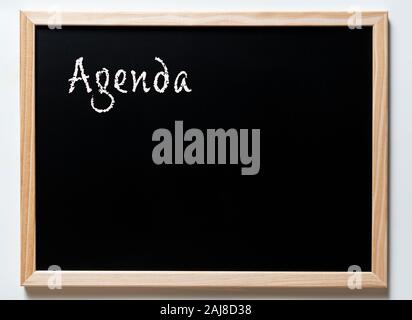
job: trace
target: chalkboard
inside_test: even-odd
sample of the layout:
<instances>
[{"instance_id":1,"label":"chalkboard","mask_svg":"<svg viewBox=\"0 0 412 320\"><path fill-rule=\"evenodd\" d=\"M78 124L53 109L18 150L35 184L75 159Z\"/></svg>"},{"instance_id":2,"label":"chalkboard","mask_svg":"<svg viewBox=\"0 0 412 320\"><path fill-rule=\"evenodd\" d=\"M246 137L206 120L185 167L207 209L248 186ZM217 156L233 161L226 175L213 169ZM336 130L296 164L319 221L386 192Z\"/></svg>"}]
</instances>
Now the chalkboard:
<instances>
[{"instance_id":1,"label":"chalkboard","mask_svg":"<svg viewBox=\"0 0 412 320\"><path fill-rule=\"evenodd\" d=\"M49 270L51 265L66 271L157 271L346 272L353 265L365 272L373 272L373 119L374 95L373 24L354 29L344 26L130 26L64 25L61 29L38 24L34 30L35 224L35 270Z\"/></svg>"}]
</instances>

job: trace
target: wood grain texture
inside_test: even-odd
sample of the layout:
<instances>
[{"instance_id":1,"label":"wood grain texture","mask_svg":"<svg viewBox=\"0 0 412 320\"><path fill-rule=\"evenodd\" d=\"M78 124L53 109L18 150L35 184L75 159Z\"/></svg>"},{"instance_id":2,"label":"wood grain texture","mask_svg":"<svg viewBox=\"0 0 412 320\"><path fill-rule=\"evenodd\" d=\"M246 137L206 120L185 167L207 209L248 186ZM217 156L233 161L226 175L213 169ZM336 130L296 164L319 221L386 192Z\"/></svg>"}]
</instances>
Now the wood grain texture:
<instances>
[{"instance_id":1,"label":"wood grain texture","mask_svg":"<svg viewBox=\"0 0 412 320\"><path fill-rule=\"evenodd\" d=\"M35 154L34 143L35 145L34 108L34 25L22 12L20 15L20 121L21 125L20 129L21 157L21 222L21 283L24 283L27 279L35 270Z\"/></svg>"},{"instance_id":2,"label":"wood grain texture","mask_svg":"<svg viewBox=\"0 0 412 320\"><path fill-rule=\"evenodd\" d=\"M383 14L381 18L373 27L373 127L372 182L372 265L372 270L381 281L387 286L387 263L388 203L388 18L387 14Z\"/></svg>"},{"instance_id":3,"label":"wood grain texture","mask_svg":"<svg viewBox=\"0 0 412 320\"><path fill-rule=\"evenodd\" d=\"M243 288L323 287L346 288L348 279L352 274L345 272L201 272L117 271L62 271L62 285L70 287L144 287ZM388 166L388 16L386 12L362 12L362 24L373 26L373 143L372 218L372 272L362 272L362 287L367 288L387 288ZM35 270L35 144L34 65L34 35L35 25L46 25L50 22L56 23L49 12L22 12L20 18L21 35L20 70L21 142L21 284L28 287L47 286L49 278L55 276L52 272ZM65 12L60 15L62 25L109 25L142 26L149 25L168 26L172 25L179 26L346 26L352 14L343 12L241 12L235 13L221 12L207 13L203 12L189 13L141 13L119 12L81 13Z\"/></svg>"},{"instance_id":4,"label":"wood grain texture","mask_svg":"<svg viewBox=\"0 0 412 320\"><path fill-rule=\"evenodd\" d=\"M154 288L171 288L175 287L198 288L281 288L285 287L296 288L348 288L348 280L352 273L344 272L206 272L200 271L194 272L180 271L80 271L61 271L62 287L131 287ZM50 278L54 279L60 275L49 271L36 271L23 285L31 287L46 286ZM362 286L365 288L382 288L382 283L372 272L364 272L362 275Z\"/></svg>"},{"instance_id":5,"label":"wood grain texture","mask_svg":"<svg viewBox=\"0 0 412 320\"><path fill-rule=\"evenodd\" d=\"M90 25L123 26L135 25L142 26L241 26L322 26L346 26L353 13L345 12L63 12L59 13L59 18L62 25ZM28 11L24 13L35 25L46 25L51 22L53 23L55 12L42 12ZM375 25L382 17L382 12L362 12L362 25Z\"/></svg>"}]
</instances>

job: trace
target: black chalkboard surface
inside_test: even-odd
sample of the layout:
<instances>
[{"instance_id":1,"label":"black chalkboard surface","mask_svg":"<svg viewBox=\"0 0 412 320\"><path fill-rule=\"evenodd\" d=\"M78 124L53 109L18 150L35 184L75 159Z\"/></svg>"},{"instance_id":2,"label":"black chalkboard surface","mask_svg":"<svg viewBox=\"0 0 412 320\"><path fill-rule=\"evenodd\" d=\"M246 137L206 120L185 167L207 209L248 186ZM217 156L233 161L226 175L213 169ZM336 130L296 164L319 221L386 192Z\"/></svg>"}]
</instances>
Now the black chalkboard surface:
<instances>
[{"instance_id":1,"label":"black chalkboard surface","mask_svg":"<svg viewBox=\"0 0 412 320\"><path fill-rule=\"evenodd\" d=\"M51 264L68 270L330 271L347 271L350 265L358 265L365 271L371 271L372 179L372 27L352 30L346 27L115 27L65 26L59 30L37 25L35 32L36 265L36 270L47 270ZM251 167L234 151L233 164L228 163L233 141L227 139L226 148L215 148L216 164L207 163L207 129L234 129L238 151L260 146L254 162L255 169L244 175L242 169ZM204 136L203 163L189 164L181 155L192 142L183 140L178 131L193 129ZM154 131L167 128L172 138L171 148L158 153L168 164L156 164L152 154L161 141L153 141ZM86 78L78 79L70 89L79 57ZM141 79L133 93L132 69L137 77L146 71L145 88ZM163 93L164 76L155 77L167 67L169 82ZM226 151L228 158L225 164L217 164L217 154ZM100 93L95 74L99 72L100 82L105 91ZM259 130L259 140L253 140L253 129ZM104 87L106 75L104 68L109 72L108 85ZM79 63L76 75L81 78Z\"/></svg>"}]
</instances>

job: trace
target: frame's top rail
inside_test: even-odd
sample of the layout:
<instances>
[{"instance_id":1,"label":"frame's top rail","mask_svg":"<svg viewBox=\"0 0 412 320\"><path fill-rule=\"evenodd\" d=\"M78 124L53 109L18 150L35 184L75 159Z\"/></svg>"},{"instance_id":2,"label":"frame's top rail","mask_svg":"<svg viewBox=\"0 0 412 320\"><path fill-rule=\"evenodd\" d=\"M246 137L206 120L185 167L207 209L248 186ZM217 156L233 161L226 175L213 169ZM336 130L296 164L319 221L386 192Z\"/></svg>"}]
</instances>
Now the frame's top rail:
<instances>
[{"instance_id":1,"label":"frame's top rail","mask_svg":"<svg viewBox=\"0 0 412 320\"><path fill-rule=\"evenodd\" d=\"M30 21L36 25L47 25L52 17L58 14L59 19L62 25L85 25L108 26L346 26L352 23L354 14L361 14L361 24L365 26L370 26L375 24L387 16L387 12L303 12L49 12L21 11Z\"/></svg>"}]
</instances>

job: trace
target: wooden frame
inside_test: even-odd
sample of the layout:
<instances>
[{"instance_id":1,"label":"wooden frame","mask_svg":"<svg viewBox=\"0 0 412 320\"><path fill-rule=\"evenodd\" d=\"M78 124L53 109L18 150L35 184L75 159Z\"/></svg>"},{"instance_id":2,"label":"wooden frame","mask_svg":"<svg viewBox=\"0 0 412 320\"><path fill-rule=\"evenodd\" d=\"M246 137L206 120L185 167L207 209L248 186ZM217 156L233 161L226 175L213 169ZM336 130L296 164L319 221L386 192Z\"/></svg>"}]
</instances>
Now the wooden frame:
<instances>
[{"instance_id":1,"label":"wooden frame","mask_svg":"<svg viewBox=\"0 0 412 320\"><path fill-rule=\"evenodd\" d=\"M373 26L373 146L372 215L372 272L362 272L362 288L387 288L387 265L388 149L388 17L386 12L362 12L362 25ZM345 272L224 272L148 271L62 271L62 285L74 287L175 287L216 288L221 287L232 288L263 287L267 288L284 287L323 287L346 288L348 279L351 273ZM35 261L35 115L35 86L34 82L35 52L35 25L47 25L51 13L41 12L20 12L20 96L21 118L21 285L29 287L46 286L53 272L36 270ZM62 25L93 25L110 26L114 25L199 26L347 26L352 14L343 12L311 12L297 13L287 12L191 13L80 13L64 12L59 15Z\"/></svg>"}]
</instances>

